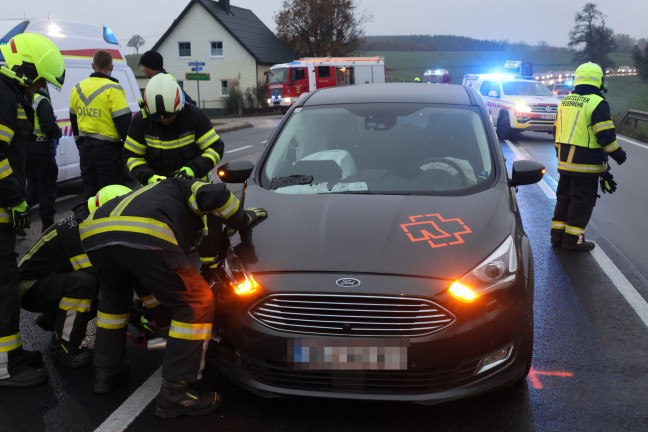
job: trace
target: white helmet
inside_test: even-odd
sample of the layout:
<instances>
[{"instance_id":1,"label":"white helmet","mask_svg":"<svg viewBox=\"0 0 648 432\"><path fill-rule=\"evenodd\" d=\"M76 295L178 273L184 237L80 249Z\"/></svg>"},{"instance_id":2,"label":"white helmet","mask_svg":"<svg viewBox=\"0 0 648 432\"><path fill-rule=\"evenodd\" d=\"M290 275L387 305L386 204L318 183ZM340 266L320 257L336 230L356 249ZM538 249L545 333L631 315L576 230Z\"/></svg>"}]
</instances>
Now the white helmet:
<instances>
[{"instance_id":1,"label":"white helmet","mask_svg":"<svg viewBox=\"0 0 648 432\"><path fill-rule=\"evenodd\" d=\"M154 119L163 119L179 112L183 109L185 102L185 97L183 92L175 79L172 75L164 73L160 73L151 78L145 89L144 96L144 103L147 114Z\"/></svg>"}]
</instances>

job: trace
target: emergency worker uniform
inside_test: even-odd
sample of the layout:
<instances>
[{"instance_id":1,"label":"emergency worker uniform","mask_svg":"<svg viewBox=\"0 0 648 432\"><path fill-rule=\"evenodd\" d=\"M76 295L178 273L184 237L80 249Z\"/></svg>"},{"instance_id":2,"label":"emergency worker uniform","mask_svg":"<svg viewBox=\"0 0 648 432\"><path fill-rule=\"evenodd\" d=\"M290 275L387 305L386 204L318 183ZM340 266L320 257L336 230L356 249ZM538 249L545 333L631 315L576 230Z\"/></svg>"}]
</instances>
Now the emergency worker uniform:
<instances>
[{"instance_id":1,"label":"emergency worker uniform","mask_svg":"<svg viewBox=\"0 0 648 432\"><path fill-rule=\"evenodd\" d=\"M123 141L126 137L132 114L126 99L125 92L117 80L103 73L95 72L75 86L72 91L70 99L70 118L73 131L79 151L81 175L84 186L84 195L86 199L96 194L102 187L113 184L123 184L124 178L122 154L123 148Z\"/></svg>"},{"instance_id":2,"label":"emergency worker uniform","mask_svg":"<svg viewBox=\"0 0 648 432\"><path fill-rule=\"evenodd\" d=\"M555 145L558 162L557 166L560 176L556 192L557 200L552 221L551 241L553 245L574 250L591 250L595 244L584 240L585 228L591 217L597 197L599 177L608 171L608 155L620 164L627 158L617 141L609 106L601 93L603 75L599 66L589 63L580 66L575 73L575 87L572 93L564 97L559 104L555 125ZM591 67L595 72L589 72Z\"/></svg>"},{"instance_id":3,"label":"emergency worker uniform","mask_svg":"<svg viewBox=\"0 0 648 432\"><path fill-rule=\"evenodd\" d=\"M56 197L56 185L58 177L58 166L55 158L58 141L62 134L55 118L51 103L46 95L36 92L33 97L32 107L34 111L34 131L35 141L30 143L28 148L27 171L27 202L30 207L39 203L39 213L42 223L42 233L54 223L55 210L54 206Z\"/></svg>"}]
</instances>

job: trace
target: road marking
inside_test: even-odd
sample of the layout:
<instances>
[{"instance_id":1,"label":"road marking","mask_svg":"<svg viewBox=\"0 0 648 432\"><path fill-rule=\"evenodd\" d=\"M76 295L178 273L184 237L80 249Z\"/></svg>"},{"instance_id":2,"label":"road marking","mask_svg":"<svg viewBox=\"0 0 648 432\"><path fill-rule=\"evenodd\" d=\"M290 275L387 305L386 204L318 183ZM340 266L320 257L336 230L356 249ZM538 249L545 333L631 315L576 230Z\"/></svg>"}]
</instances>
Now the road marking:
<instances>
[{"instance_id":1,"label":"road marking","mask_svg":"<svg viewBox=\"0 0 648 432\"><path fill-rule=\"evenodd\" d=\"M228 150L224 152L226 153L231 153L239 151L245 149L253 147L253 145L250 145L246 146L238 148L232 150Z\"/></svg>"},{"instance_id":2,"label":"road marking","mask_svg":"<svg viewBox=\"0 0 648 432\"><path fill-rule=\"evenodd\" d=\"M161 367L153 373L144 384L140 387L116 410L94 431L97 432L117 432L124 431L141 413L146 407L155 397L159 391L162 382L161 371Z\"/></svg>"},{"instance_id":3,"label":"road marking","mask_svg":"<svg viewBox=\"0 0 648 432\"><path fill-rule=\"evenodd\" d=\"M602 249L599 244L590 252L599 265L599 266L637 314L644 324L648 327L648 304ZM510 140L504 140L513 153L520 159L533 159L526 150L516 148ZM556 196L555 193L543 179L539 184L546 195L555 200ZM549 176L544 176L549 178L553 181L556 181ZM634 144L641 145L635 142Z\"/></svg>"},{"instance_id":4,"label":"road marking","mask_svg":"<svg viewBox=\"0 0 648 432\"><path fill-rule=\"evenodd\" d=\"M617 135L617 138L621 138L624 141L644 149L648 149L648 144L635 140L634 139L619 135Z\"/></svg>"}]
</instances>

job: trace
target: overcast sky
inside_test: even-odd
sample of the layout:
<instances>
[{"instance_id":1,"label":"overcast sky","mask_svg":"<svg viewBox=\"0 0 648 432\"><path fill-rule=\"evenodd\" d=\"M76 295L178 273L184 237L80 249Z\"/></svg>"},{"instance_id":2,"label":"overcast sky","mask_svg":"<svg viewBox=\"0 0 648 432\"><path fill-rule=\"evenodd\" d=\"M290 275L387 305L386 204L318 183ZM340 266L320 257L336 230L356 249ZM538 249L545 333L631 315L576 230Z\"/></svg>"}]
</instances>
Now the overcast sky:
<instances>
[{"instance_id":1,"label":"overcast sky","mask_svg":"<svg viewBox=\"0 0 648 432\"><path fill-rule=\"evenodd\" d=\"M358 0L359 10L374 17L364 28L367 35L405 35L418 34L467 36L473 38L535 44L542 40L553 46L567 46L569 31L574 27L574 14L581 11L587 0L546 0L532 1L488 0ZM156 42L189 2L188 0L85 0L81 2L66 0L26 0L14 1L2 0L1 18L45 18L87 22L108 25L113 29L128 55L135 50L124 47L132 35L138 34L144 37L146 44L140 51L148 49ZM592 0L607 17L607 25L616 33L627 34L635 38L648 38L648 0ZM230 0L231 5L252 10L271 30L275 31L274 15L280 10L282 0Z\"/></svg>"}]
</instances>

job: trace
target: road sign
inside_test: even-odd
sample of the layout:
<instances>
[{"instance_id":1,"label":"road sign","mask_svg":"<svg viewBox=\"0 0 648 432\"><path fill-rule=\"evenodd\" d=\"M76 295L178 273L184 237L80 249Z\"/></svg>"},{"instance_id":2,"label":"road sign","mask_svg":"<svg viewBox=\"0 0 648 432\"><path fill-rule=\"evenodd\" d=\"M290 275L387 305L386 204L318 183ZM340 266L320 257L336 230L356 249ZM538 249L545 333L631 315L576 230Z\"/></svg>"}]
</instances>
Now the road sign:
<instances>
[{"instance_id":1,"label":"road sign","mask_svg":"<svg viewBox=\"0 0 648 432\"><path fill-rule=\"evenodd\" d=\"M192 62L188 62L188 65L191 66L205 66L205 63L203 62L194 61Z\"/></svg>"},{"instance_id":2,"label":"road sign","mask_svg":"<svg viewBox=\"0 0 648 432\"><path fill-rule=\"evenodd\" d=\"M210 79L210 74L208 73L185 73L185 78L186 80L205 81L209 81Z\"/></svg>"},{"instance_id":3,"label":"road sign","mask_svg":"<svg viewBox=\"0 0 648 432\"><path fill-rule=\"evenodd\" d=\"M203 70L203 68L198 66L194 67L192 67L191 70L195 72L199 72Z\"/></svg>"}]
</instances>

